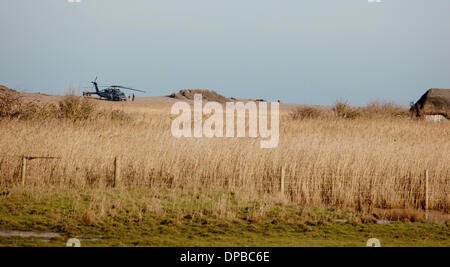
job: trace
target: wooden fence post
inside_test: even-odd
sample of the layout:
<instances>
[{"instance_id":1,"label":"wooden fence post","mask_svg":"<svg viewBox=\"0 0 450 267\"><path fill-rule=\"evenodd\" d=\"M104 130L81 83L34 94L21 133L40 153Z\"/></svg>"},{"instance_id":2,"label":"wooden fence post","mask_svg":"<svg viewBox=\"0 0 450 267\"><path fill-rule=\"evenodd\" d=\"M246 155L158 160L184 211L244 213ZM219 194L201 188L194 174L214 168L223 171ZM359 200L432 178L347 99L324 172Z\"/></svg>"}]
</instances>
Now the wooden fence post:
<instances>
[{"instance_id":1,"label":"wooden fence post","mask_svg":"<svg viewBox=\"0 0 450 267\"><path fill-rule=\"evenodd\" d=\"M114 164L114 182L113 187L117 188L116 187L120 186L120 161L119 157L115 157Z\"/></svg>"},{"instance_id":2,"label":"wooden fence post","mask_svg":"<svg viewBox=\"0 0 450 267\"><path fill-rule=\"evenodd\" d=\"M21 174L21 185L24 186L25 186L26 174L27 162L27 158L24 156L22 156Z\"/></svg>"},{"instance_id":3,"label":"wooden fence post","mask_svg":"<svg viewBox=\"0 0 450 267\"><path fill-rule=\"evenodd\" d=\"M285 167L283 166L281 170L281 179L280 194L283 199L285 195Z\"/></svg>"},{"instance_id":4,"label":"wooden fence post","mask_svg":"<svg viewBox=\"0 0 450 267\"><path fill-rule=\"evenodd\" d=\"M429 172L427 169L425 172L425 207L426 217L429 207Z\"/></svg>"}]
</instances>

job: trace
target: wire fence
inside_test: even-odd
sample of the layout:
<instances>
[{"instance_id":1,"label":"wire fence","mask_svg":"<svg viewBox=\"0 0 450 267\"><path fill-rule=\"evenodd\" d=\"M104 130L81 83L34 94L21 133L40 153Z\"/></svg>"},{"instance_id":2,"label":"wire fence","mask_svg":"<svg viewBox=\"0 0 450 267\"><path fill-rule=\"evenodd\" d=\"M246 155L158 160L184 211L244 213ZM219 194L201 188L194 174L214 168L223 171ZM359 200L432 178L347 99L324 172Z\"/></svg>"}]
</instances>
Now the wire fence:
<instances>
[{"instance_id":1,"label":"wire fence","mask_svg":"<svg viewBox=\"0 0 450 267\"><path fill-rule=\"evenodd\" d=\"M284 197L288 197L294 194L302 196L322 195L323 197L340 196L356 196L370 200L379 200L385 198L394 199L398 201L411 202L423 202L424 209L428 209L430 201L439 202L443 202L446 207L450 201L450 177L445 179L445 183L439 182L437 183L429 180L429 170L425 171L422 177L414 183L406 183L403 181L400 183L393 183L392 180L401 180L401 178L393 176L368 175L347 177L339 175L327 177L320 177L320 181L312 181L315 179L308 177L297 177L291 174L286 175L286 167L282 167L278 175L274 175L272 179L242 179L242 175L225 181L217 182L211 182L209 179L204 185L205 188L224 190L235 190L250 189L259 192L263 192L277 194ZM120 157L115 157L113 164L114 170L112 180L108 184L114 188L120 187L181 188L189 187L190 185L184 181L178 182L176 176L172 177L155 177L144 179L123 179L122 175ZM35 156L15 155L9 157L17 157L21 158L21 176L20 185L25 186L27 178L27 162L31 160L59 160L63 158L59 157L45 156ZM388 181L385 183L376 182L382 178ZM361 182L370 180L367 184Z\"/></svg>"}]
</instances>

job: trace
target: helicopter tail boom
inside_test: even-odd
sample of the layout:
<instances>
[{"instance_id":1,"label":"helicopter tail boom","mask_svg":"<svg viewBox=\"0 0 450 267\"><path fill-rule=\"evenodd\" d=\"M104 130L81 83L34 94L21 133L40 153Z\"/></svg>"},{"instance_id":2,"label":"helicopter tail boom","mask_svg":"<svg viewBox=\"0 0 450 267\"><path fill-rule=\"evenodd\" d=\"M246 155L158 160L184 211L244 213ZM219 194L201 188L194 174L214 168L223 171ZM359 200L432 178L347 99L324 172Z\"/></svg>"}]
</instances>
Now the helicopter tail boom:
<instances>
[{"instance_id":1,"label":"helicopter tail boom","mask_svg":"<svg viewBox=\"0 0 450 267\"><path fill-rule=\"evenodd\" d=\"M97 95L99 92L99 90L97 82L97 76L93 82L90 82L94 85Z\"/></svg>"}]
</instances>

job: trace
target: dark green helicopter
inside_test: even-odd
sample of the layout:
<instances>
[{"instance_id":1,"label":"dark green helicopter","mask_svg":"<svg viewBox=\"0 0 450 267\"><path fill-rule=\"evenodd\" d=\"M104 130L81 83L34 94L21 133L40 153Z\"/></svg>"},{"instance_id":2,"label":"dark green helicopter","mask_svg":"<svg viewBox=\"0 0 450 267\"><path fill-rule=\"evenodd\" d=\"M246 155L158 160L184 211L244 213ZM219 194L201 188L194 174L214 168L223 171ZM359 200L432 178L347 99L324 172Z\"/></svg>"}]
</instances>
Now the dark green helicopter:
<instances>
[{"instance_id":1,"label":"dark green helicopter","mask_svg":"<svg viewBox=\"0 0 450 267\"><path fill-rule=\"evenodd\" d=\"M101 99L105 99L109 101L127 101L127 98L125 94L119 89L122 89L140 92L145 93L145 91L135 89L127 87L115 85L107 86L98 86L97 81L97 76L95 80L90 83L92 83L94 88L95 88L95 92L83 92L83 96L85 96L98 95ZM99 88L106 88L101 90Z\"/></svg>"}]
</instances>

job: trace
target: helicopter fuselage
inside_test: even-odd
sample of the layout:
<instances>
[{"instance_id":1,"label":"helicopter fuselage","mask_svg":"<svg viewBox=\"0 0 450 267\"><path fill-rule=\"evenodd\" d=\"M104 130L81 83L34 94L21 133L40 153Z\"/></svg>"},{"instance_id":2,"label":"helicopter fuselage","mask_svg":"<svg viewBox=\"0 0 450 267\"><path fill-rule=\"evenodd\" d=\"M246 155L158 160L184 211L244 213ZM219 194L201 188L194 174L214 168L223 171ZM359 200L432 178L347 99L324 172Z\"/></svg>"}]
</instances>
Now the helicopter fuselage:
<instances>
[{"instance_id":1,"label":"helicopter fuselage","mask_svg":"<svg viewBox=\"0 0 450 267\"><path fill-rule=\"evenodd\" d=\"M100 98L105 99L111 101L127 101L127 98L124 92L123 92L118 88L123 88L121 89L136 91L145 93L145 91L135 89L127 87L115 85L109 86L105 89L100 90L98 85L97 83L97 79L96 77L95 81L91 82L93 84L96 91L94 92L83 92L83 96L85 96L98 95ZM133 95L133 101L134 99L134 93Z\"/></svg>"},{"instance_id":2,"label":"helicopter fuselage","mask_svg":"<svg viewBox=\"0 0 450 267\"><path fill-rule=\"evenodd\" d=\"M127 100L126 96L123 92L118 89L109 88L107 89L101 90L98 92L87 92L83 94L87 96L93 95L97 95L101 98L112 101L125 101Z\"/></svg>"}]
</instances>

